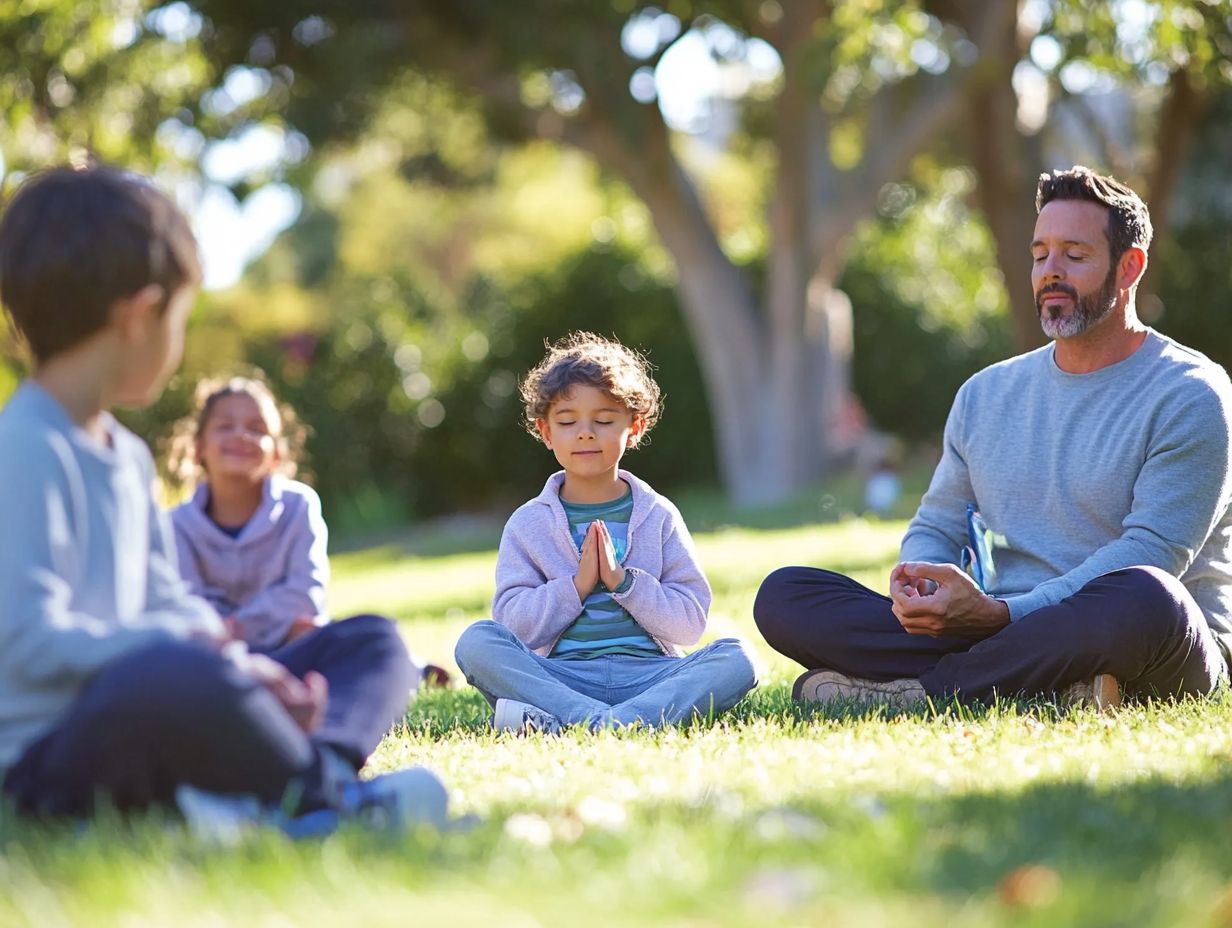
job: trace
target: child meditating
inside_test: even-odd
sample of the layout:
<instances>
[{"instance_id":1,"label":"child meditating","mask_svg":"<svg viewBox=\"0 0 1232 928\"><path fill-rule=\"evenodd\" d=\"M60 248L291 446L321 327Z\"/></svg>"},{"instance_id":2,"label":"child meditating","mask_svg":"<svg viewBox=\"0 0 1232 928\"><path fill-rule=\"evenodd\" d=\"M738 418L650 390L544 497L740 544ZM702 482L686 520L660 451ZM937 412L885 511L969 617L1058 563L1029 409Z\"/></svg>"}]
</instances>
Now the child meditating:
<instances>
[{"instance_id":1,"label":"child meditating","mask_svg":"<svg viewBox=\"0 0 1232 928\"><path fill-rule=\"evenodd\" d=\"M377 616L340 623L334 636L307 635L265 657L230 637L210 603L190 593L179 574L171 527L152 496L154 466L146 446L109 413L110 406L146 407L157 398L181 359L186 322L200 278L197 248L188 223L169 198L143 178L106 167L50 170L24 183L0 220L0 299L35 358L35 369L0 412L0 521L11 535L0 548L0 774L3 794L21 813L84 817L101 801L121 811L177 804L195 825L271 820L292 834L321 833L352 817L382 822L444 821L445 791L434 775L418 767L360 782L356 773L404 707L415 672L395 627ZM262 644L291 633L293 621L280 630L253 623Z\"/></svg>"},{"instance_id":2,"label":"child meditating","mask_svg":"<svg viewBox=\"0 0 1232 928\"><path fill-rule=\"evenodd\" d=\"M712 592L697 560L687 527L673 504L619 465L624 453L638 444L660 416L660 393L644 358L622 345L588 333L575 333L555 345L522 384L526 428L552 451L563 470L551 475L541 493L515 511L503 530L497 564L493 619L471 624L458 641L455 657L466 678L494 705L494 728L556 732L563 724L593 728L661 724L717 715L732 706L757 683L748 646L736 638L719 639L683 658L679 647L697 643L705 628Z\"/></svg>"}]
</instances>

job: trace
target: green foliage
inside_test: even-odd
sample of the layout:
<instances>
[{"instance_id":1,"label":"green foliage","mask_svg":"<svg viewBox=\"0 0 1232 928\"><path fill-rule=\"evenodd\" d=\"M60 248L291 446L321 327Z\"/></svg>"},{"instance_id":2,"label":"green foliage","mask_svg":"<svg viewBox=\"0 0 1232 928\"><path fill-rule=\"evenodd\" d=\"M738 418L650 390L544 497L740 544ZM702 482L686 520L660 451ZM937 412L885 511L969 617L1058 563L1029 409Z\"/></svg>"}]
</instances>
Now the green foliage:
<instances>
[{"instance_id":1,"label":"green foliage","mask_svg":"<svg viewBox=\"0 0 1232 928\"><path fill-rule=\"evenodd\" d=\"M0 3L0 173L30 171L90 153L107 160L147 171L184 162L170 123L177 118L194 122L192 112L214 78L192 30L170 37L159 27L163 23L150 0L86 0L44 0Z\"/></svg>"},{"instance_id":2,"label":"green foliage","mask_svg":"<svg viewBox=\"0 0 1232 928\"><path fill-rule=\"evenodd\" d=\"M556 465L549 452L522 429L517 381L543 355L544 341L583 327L610 334L646 352L660 367L657 376L668 397L666 416L646 444L627 463L647 479L668 487L714 480L706 406L696 365L670 289L646 277L634 255L612 248L581 251L556 268L530 276L506 291L477 279L460 316L396 310L339 315L321 334L257 343L247 357L269 374L279 396L289 402L314 429L308 443L312 471L331 518L340 531L402 522L411 512L425 515L515 502L533 495ZM413 295L407 289L387 299L391 307Z\"/></svg>"},{"instance_id":3,"label":"green foliage","mask_svg":"<svg viewBox=\"0 0 1232 928\"><path fill-rule=\"evenodd\" d=\"M989 233L978 215L965 203L973 182L969 172L950 168L921 183L888 185L881 193L878 220L864 226L840 284L852 299L854 322L853 385L867 412L880 428L908 438L930 438L940 432L957 388L975 371L1012 353L1007 322L1004 290L994 259ZM1010 284L1029 286L1025 279Z\"/></svg>"},{"instance_id":4,"label":"green foliage","mask_svg":"<svg viewBox=\"0 0 1232 928\"><path fill-rule=\"evenodd\" d=\"M1052 0L1047 13L1051 21L1046 31L1067 47L1067 57L1082 58L1103 72L1158 84L1172 70L1185 70L1199 83L1232 84L1232 11L1226 0L1155 0L1146 4L1121 0L1109 3L1087 0Z\"/></svg>"},{"instance_id":5,"label":"green foliage","mask_svg":"<svg viewBox=\"0 0 1232 928\"><path fill-rule=\"evenodd\" d=\"M1172 230L1152 247L1151 263L1163 309L1161 317L1150 321L1163 332L1203 352L1232 372L1232 264L1227 258L1232 252L1232 184L1228 176L1226 152L1232 149L1232 91L1224 90L1213 103L1210 118L1198 136L1178 198Z\"/></svg>"},{"instance_id":6,"label":"green foliage","mask_svg":"<svg viewBox=\"0 0 1232 928\"><path fill-rule=\"evenodd\" d=\"M493 497L530 496L536 494L546 474L559 468L549 451L522 429L523 413L515 384L543 356L545 344L579 328L615 337L649 356L666 399L664 415L643 445L626 457L625 465L664 490L715 480L708 410L697 365L672 289L648 277L635 255L618 248L597 247L567 257L560 267L527 277L508 292L472 302L471 320L491 343L491 354L474 364L442 401L450 412L434 432L431 451L418 459L417 472L433 486L433 499L445 507L465 508L468 501Z\"/></svg>"},{"instance_id":7,"label":"green foliage","mask_svg":"<svg viewBox=\"0 0 1232 928\"><path fill-rule=\"evenodd\" d=\"M1227 259L1232 252L1232 223L1202 221L1184 224L1153 249L1152 261L1159 262L1158 282L1163 306L1162 315L1151 322L1158 329L1181 342L1200 351L1232 373L1232 266Z\"/></svg>"}]
</instances>

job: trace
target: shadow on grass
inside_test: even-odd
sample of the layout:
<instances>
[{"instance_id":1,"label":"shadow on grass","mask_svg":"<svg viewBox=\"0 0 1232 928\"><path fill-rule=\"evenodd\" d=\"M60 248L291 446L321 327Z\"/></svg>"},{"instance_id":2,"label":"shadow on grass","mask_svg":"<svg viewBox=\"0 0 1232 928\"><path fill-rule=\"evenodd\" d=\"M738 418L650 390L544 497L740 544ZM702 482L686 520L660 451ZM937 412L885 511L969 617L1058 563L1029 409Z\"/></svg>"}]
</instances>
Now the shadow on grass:
<instances>
[{"instance_id":1,"label":"shadow on grass","mask_svg":"<svg viewBox=\"0 0 1232 928\"><path fill-rule=\"evenodd\" d=\"M840 702L822 705L796 702L791 698L789 685L770 684L753 691L734 707L717 718L701 718L680 726L687 731L704 731L720 720L734 726L766 721L792 728L818 721L843 722L899 718L945 718L976 722L993 714L1029 715L1043 721L1055 721L1069 715L1072 710L1049 700L1002 701L992 706L966 705L954 699L946 699L908 709ZM473 687L462 685L448 689L428 690L419 694L408 710L404 722L407 730L428 737L442 737L457 733L482 733L487 731L492 711L483 696Z\"/></svg>"},{"instance_id":2,"label":"shadow on grass","mask_svg":"<svg viewBox=\"0 0 1232 928\"><path fill-rule=\"evenodd\" d=\"M298 882L327 885L340 860L365 877L364 891L387 884L430 893L442 879L473 879L476 886L519 887L520 909L533 912L551 898L582 905L570 886L628 871L631 857L657 858L657 847L680 848L696 868L692 879L663 881L652 894L632 891L627 903L648 919L690 912L691 924L765 924L800 911L799 924L863 924L852 917L826 920L826 912L869 914L878 905L921 906L918 918L901 924L940 924L971 906L987 906L991 924L1147 926L1209 924L1232 868L1232 769L1212 765L1182 779L1153 775L1102 785L1077 779L947 793L936 788L911 795L859 781L781 806L764 802L731 804L729 796L709 793L685 799L629 801L627 825L611 830L579 826L577 812L551 797L535 808L496 807L472 834L381 836L366 832L343 833L325 854L315 842L288 846L271 836L237 850L202 848L159 816L139 817L135 823L102 820L88 829L0 821L0 893L35 900L40 892L70 892L129 880L120 898L141 899L139 883L175 864L236 892L260 874L255 892L276 898ZM791 701L786 687L778 683L755 693L724 717L730 725L905 716L928 718L931 712L801 706ZM473 688L428 692L411 707L406 726L419 736L485 732L489 708ZM981 719L1000 713L1060 717L1067 713L1048 703L1003 704L989 708L934 707L939 716ZM528 844L507 826L510 816L524 811L554 836L548 844ZM1014 891L1012 874L1031 865L1045 876ZM764 921L721 916L747 911L766 916ZM569 924L544 909L542 924ZM641 887L644 873L630 875L627 887Z\"/></svg>"}]
</instances>

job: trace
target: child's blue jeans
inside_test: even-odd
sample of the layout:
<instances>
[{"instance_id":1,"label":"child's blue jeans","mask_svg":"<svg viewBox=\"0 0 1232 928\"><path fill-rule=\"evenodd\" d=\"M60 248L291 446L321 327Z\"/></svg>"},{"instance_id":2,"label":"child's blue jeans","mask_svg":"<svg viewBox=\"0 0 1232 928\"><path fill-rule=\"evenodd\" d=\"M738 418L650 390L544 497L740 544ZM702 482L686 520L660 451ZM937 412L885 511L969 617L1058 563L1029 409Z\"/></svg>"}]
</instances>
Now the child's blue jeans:
<instances>
[{"instance_id":1,"label":"child's blue jeans","mask_svg":"<svg viewBox=\"0 0 1232 928\"><path fill-rule=\"evenodd\" d=\"M637 722L653 725L686 721L694 717L710 718L728 709L757 684L756 671L749 646L736 638L719 639L685 657L612 655L583 660L546 659L530 650L513 632L492 620L476 621L461 634L454 656L465 677L492 703L503 697L530 704L568 724L625 726Z\"/></svg>"}]
</instances>

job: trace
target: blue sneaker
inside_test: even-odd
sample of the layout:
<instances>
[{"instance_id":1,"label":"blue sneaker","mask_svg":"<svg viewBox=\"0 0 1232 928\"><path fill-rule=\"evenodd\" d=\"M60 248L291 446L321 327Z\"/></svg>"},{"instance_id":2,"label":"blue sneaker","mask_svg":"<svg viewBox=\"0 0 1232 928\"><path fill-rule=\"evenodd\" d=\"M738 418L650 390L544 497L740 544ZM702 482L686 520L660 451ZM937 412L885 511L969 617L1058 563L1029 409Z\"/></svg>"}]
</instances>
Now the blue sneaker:
<instances>
[{"instance_id":1,"label":"blue sneaker","mask_svg":"<svg viewBox=\"0 0 1232 928\"><path fill-rule=\"evenodd\" d=\"M425 767L413 767L365 780L356 780L342 785L336 805L290 817L276 810L265 807L253 796L218 794L185 785L176 788L176 802L191 832L203 841L233 846L259 827L274 826L293 839L308 839L325 837L337 831L343 823L353 821L381 830L402 830L422 824L444 831L448 821L448 793L439 778Z\"/></svg>"},{"instance_id":2,"label":"blue sneaker","mask_svg":"<svg viewBox=\"0 0 1232 928\"><path fill-rule=\"evenodd\" d=\"M295 839L326 837L347 822L357 822L373 829L395 831L423 825L444 831L448 822L448 794L443 784L435 774L423 767L412 767L365 780L357 780L344 784L335 806L311 811L280 822L279 827L289 836Z\"/></svg>"},{"instance_id":3,"label":"blue sneaker","mask_svg":"<svg viewBox=\"0 0 1232 928\"><path fill-rule=\"evenodd\" d=\"M446 825L448 818L448 794L446 788L436 775L424 767L413 767L382 775L366 780L358 780L343 787L339 812L344 818L360 820L379 828L401 829L423 824L429 825L439 830Z\"/></svg>"}]
</instances>

